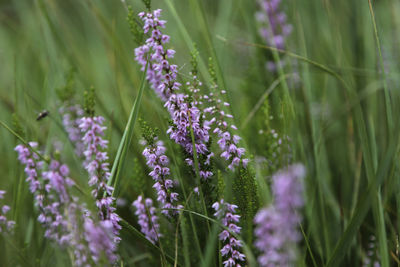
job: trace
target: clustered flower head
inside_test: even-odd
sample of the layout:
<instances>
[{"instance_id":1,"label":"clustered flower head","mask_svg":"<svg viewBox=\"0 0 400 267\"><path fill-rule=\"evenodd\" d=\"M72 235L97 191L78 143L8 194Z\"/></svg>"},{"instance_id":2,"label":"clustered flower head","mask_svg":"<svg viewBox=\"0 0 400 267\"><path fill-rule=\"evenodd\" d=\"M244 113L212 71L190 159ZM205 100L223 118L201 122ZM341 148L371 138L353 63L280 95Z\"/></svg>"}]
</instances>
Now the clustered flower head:
<instances>
[{"instance_id":1,"label":"clustered flower head","mask_svg":"<svg viewBox=\"0 0 400 267\"><path fill-rule=\"evenodd\" d=\"M84 114L84 112L80 105L76 104L74 105L67 105L60 107L59 111L62 116L62 122L65 130L66 130L69 139L74 146L75 152L80 158L83 154L85 147L82 141L82 134L79 128L80 119Z\"/></svg>"},{"instance_id":2,"label":"clustered flower head","mask_svg":"<svg viewBox=\"0 0 400 267\"><path fill-rule=\"evenodd\" d=\"M10 232L13 230L15 223L14 221L10 220L7 219L6 214L10 211L10 207L7 205L2 205L0 209L0 233L6 232ZM0 191L0 200L3 199L6 192L7 191L1 190Z\"/></svg>"},{"instance_id":3,"label":"clustered flower head","mask_svg":"<svg viewBox=\"0 0 400 267\"><path fill-rule=\"evenodd\" d=\"M223 242L224 246L220 251L223 258L227 260L223 261L224 267L229 267L234 266L238 267L241 266L240 263L245 261L245 255L238 250L242 247L242 242L234 237L232 233L239 235L241 231L241 227L237 226L239 222L240 216L234 213L238 206L225 202L223 199L218 202L215 202L212 206L215 210L214 216L221 219L223 226L228 227L229 231L225 229L219 234L219 239Z\"/></svg>"},{"instance_id":4,"label":"clustered flower head","mask_svg":"<svg viewBox=\"0 0 400 267\"><path fill-rule=\"evenodd\" d=\"M258 258L259 266L289 266L293 264L296 259L297 247L296 249L297 242L301 239L301 235L298 230L298 226L302 219L298 212L304 205L303 192L303 184L302 180L305 175L305 169L303 165L298 164L287 167L288 168L275 174L272 178L272 191L274 199L273 204L259 211L254 218L254 222L257 226L255 232L256 240L254 244L262 253Z\"/></svg>"},{"instance_id":5,"label":"clustered flower head","mask_svg":"<svg viewBox=\"0 0 400 267\"><path fill-rule=\"evenodd\" d=\"M74 255L74 261L76 266L95 266L98 262L100 254L105 254L108 262L113 263L116 259L114 242L111 244L105 244L98 242L93 235L93 230L91 228L82 226L83 221L85 226L87 221L92 222L93 226L102 240L107 240L103 237L109 233L109 227L98 227L104 223L93 222L88 211L84 206L79 204L79 199L70 195L69 188L74 184L73 180L69 178L69 169L67 165L63 164L56 160L51 160L47 170L37 154L33 153L26 145L19 145L14 149L19 153L18 157L21 163L25 165L25 172L28 176L27 180L30 184L31 191L35 197L35 204L38 208L40 213L38 220L45 229L45 237L52 240L65 247L71 247ZM37 148L38 144L34 142L29 142L30 147ZM109 225L112 222L106 221ZM96 246L96 250L91 248Z\"/></svg>"},{"instance_id":6,"label":"clustered flower head","mask_svg":"<svg viewBox=\"0 0 400 267\"><path fill-rule=\"evenodd\" d=\"M161 33L160 29L165 27L166 21L160 20L161 10L158 9L153 12L144 13L144 12L139 13L139 17L143 20L144 24L143 28L145 33L150 33L150 37L147 39L145 44L135 49L135 58L144 70L148 59L147 79L150 83L155 91L165 103L165 106L168 110L172 119L172 123L167 132L172 140L181 145L189 155L194 156L192 137L191 139L191 130L192 128L195 142L194 146L199 157L203 155L207 158L213 157L206 144L209 142L209 122L201 119L201 113L197 106L192 102L187 94L178 93L181 85L177 80L177 65L170 64L169 59L173 58L175 51L171 49L164 48L164 45L170 41L170 36ZM211 177L213 174L207 166L200 166L200 176L205 179ZM194 166L192 159L188 158L186 161L189 165ZM209 160L202 164L209 165Z\"/></svg>"},{"instance_id":7,"label":"clustered flower head","mask_svg":"<svg viewBox=\"0 0 400 267\"><path fill-rule=\"evenodd\" d=\"M86 148L84 152L85 159L84 166L89 174L89 185L94 187L92 194L96 199L96 204L100 212L100 219L104 221L108 220L112 222L115 236L113 241L118 242L120 241L119 234L121 227L119 224L120 218L116 213L116 209L113 205L115 200L112 196L113 188L107 184L110 178L109 163L107 162L108 158L106 150L109 142L103 138L106 127L103 126L104 120L103 116L96 116L94 117L83 117L80 121L79 127L84 135L82 140Z\"/></svg>"},{"instance_id":8,"label":"clustered flower head","mask_svg":"<svg viewBox=\"0 0 400 267\"><path fill-rule=\"evenodd\" d=\"M145 235L147 239L153 243L157 242L161 236L159 229L160 227L158 221L158 217L156 214L156 210L153 204L152 199L148 198L144 199L141 195L131 204L137 209L135 213L138 217L138 223L141 228L141 232Z\"/></svg>"},{"instance_id":9,"label":"clustered flower head","mask_svg":"<svg viewBox=\"0 0 400 267\"><path fill-rule=\"evenodd\" d=\"M260 11L256 13L256 18L262 25L259 31L260 35L265 39L267 45L281 49L285 49L285 41L287 37L292 31L292 26L287 23L287 18L285 13L280 10L280 6L281 0L259 0ZM275 71L276 67L274 63L270 61L267 64L267 68L271 71Z\"/></svg>"},{"instance_id":10,"label":"clustered flower head","mask_svg":"<svg viewBox=\"0 0 400 267\"><path fill-rule=\"evenodd\" d=\"M148 174L154 179L155 183L153 186L157 192L157 199L161 204L163 210L160 212L166 215L174 214L178 214L180 212L177 210L170 210L173 209L180 209L184 206L175 204L177 203L179 194L171 191L174 185L173 180L169 179L170 171L169 166L169 160L165 153L166 149L162 141L152 140L151 144L150 144L144 149L143 154L147 160L146 164L153 170Z\"/></svg>"}]
</instances>

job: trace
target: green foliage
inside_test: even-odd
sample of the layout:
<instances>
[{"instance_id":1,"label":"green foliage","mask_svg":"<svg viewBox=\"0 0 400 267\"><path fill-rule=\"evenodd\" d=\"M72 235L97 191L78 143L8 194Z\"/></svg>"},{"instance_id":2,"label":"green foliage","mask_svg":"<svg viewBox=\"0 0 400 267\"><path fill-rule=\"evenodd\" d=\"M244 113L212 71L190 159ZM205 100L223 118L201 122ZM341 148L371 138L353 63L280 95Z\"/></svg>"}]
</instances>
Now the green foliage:
<instances>
[{"instance_id":1,"label":"green foliage","mask_svg":"<svg viewBox=\"0 0 400 267\"><path fill-rule=\"evenodd\" d=\"M192 68L191 72L193 76L197 76L198 74L198 62L199 52L195 43L192 51L191 52L191 64Z\"/></svg>"},{"instance_id":2,"label":"green foliage","mask_svg":"<svg viewBox=\"0 0 400 267\"><path fill-rule=\"evenodd\" d=\"M210 82L212 87L217 84L217 74L215 68L214 61L212 57L209 57L209 63L208 67L209 65L208 71L210 75L211 79Z\"/></svg>"},{"instance_id":3,"label":"green foliage","mask_svg":"<svg viewBox=\"0 0 400 267\"><path fill-rule=\"evenodd\" d=\"M132 182L132 188L136 195L140 195L143 192L148 188L148 182L150 179L146 174L145 169L140 165L140 161L136 156L133 160L132 167L133 165L132 172L131 180Z\"/></svg>"},{"instance_id":4,"label":"green foliage","mask_svg":"<svg viewBox=\"0 0 400 267\"><path fill-rule=\"evenodd\" d=\"M86 115L90 117L93 117L95 114L95 90L93 86L91 86L90 89L84 92L84 110Z\"/></svg>"},{"instance_id":5,"label":"green foliage","mask_svg":"<svg viewBox=\"0 0 400 267\"><path fill-rule=\"evenodd\" d=\"M66 102L72 99L75 94L75 78L76 70L73 68L72 67L66 76L66 81L64 86L60 88L56 89L56 91L57 95L61 102Z\"/></svg>"},{"instance_id":6,"label":"green foliage","mask_svg":"<svg viewBox=\"0 0 400 267\"><path fill-rule=\"evenodd\" d=\"M192 192L197 184L196 173L183 162L187 156L165 133L169 125L165 118L169 115L151 89L145 91L140 83L143 74L134 61L133 49L145 40L137 10L163 8L162 19L169 21L164 32L172 37L168 45L177 51L171 62L178 65L178 81L185 85L190 78L189 72L198 76L210 91L217 91L218 83L225 89L246 151L254 156L250 169L240 169L235 174L225 171L225 161L219 157L218 145L209 143L209 147L216 150L211 169L215 175L208 182L200 181L203 197L208 205L224 196L238 204L243 228L242 237L252 253L253 230L252 219L261 202L269 203L270 178L275 171L291 162L301 162L307 166L306 203L303 215L304 242L300 243L299 266L360 266L367 255L369 236L376 236L375 258L380 260L381 266L395 266L400 256L397 252L400 219L399 172L399 121L395 115L400 113L399 73L400 63L398 42L400 2L396 1L282 1L288 20L294 26L283 51L272 50L259 35L255 14L258 8L254 1L176 1L172 0L130 1L133 6L124 6L125 1L91 1L5 0L0 3L0 61L5 67L0 69L0 114L2 127L9 125L19 136L41 141L41 148L49 155L55 137L60 137L68 148L60 117L56 115L59 101L73 101L77 83L83 88L96 87L96 98L91 88L85 95L85 111L88 116L94 116L94 108L106 118L110 140L109 157L122 184L115 183L129 203L142 194L154 198L153 181L148 177L138 140L143 132L149 140L155 137L155 132L134 127L134 120L128 120L135 96L143 89L143 102L134 108L148 123L161 129L157 133L165 142L171 163L171 178L179 180L179 198L188 210L172 223L163 218L162 225L168 236L168 248L163 247L169 265L175 265L175 235L177 227L177 266L221 266L222 262L218 255L218 245L212 250L216 237L208 238L218 223L211 221L213 211L208 207L206 216L198 196ZM2 152L0 190L7 190L5 202L12 206L11 213L19 226L14 236L0 237L0 266L72 266L67 253L42 237L44 230L37 222L37 214L21 167L17 165L13 148L16 144L14 136L2 128L0 132ZM123 266L161 266L161 248L147 240L141 233L133 212L126 207L117 207L123 219L123 240L120 247ZM59 156L70 166L71 176L84 190L87 179L72 149L65 149ZM264 63L277 57L285 61L282 71L268 72ZM53 114L38 124L34 118L44 106ZM127 162L125 169L119 162Z\"/></svg>"},{"instance_id":7,"label":"green foliage","mask_svg":"<svg viewBox=\"0 0 400 267\"><path fill-rule=\"evenodd\" d=\"M132 7L133 6L128 5L128 11L127 22L128 22L131 34L134 40L136 45L138 45L138 46L142 44L144 39L144 33L142 28L137 19L137 15L134 11Z\"/></svg>"},{"instance_id":8,"label":"green foliage","mask_svg":"<svg viewBox=\"0 0 400 267\"><path fill-rule=\"evenodd\" d=\"M249 167L245 168L241 167L239 170L239 175L234 179L233 186L233 194L235 203L238 205L239 210L239 214L241 214L241 222L243 226L243 231L242 233L245 240L248 244L252 244L253 238L253 220L254 216L259 208L259 197L257 187L255 181L255 174L253 170Z\"/></svg>"},{"instance_id":9,"label":"green foliage","mask_svg":"<svg viewBox=\"0 0 400 267\"><path fill-rule=\"evenodd\" d=\"M151 9L151 0L142 0L142 1L146 7L150 12Z\"/></svg>"},{"instance_id":10,"label":"green foliage","mask_svg":"<svg viewBox=\"0 0 400 267\"><path fill-rule=\"evenodd\" d=\"M17 135L18 134L20 137L24 138L25 136L25 132L22 126L21 125L19 116L15 113L13 113L12 116L12 125L13 129Z\"/></svg>"},{"instance_id":11,"label":"green foliage","mask_svg":"<svg viewBox=\"0 0 400 267\"><path fill-rule=\"evenodd\" d=\"M141 118L139 118L139 123L141 127L142 132L142 136L145 140L146 141L146 145L150 146L154 145L154 144L157 139L158 134L159 130L157 128L153 128L149 126L147 122Z\"/></svg>"},{"instance_id":12,"label":"green foliage","mask_svg":"<svg viewBox=\"0 0 400 267\"><path fill-rule=\"evenodd\" d=\"M217 193L218 199L219 199L223 198L225 191L226 186L225 183L224 179L220 170L218 170L217 173Z\"/></svg>"}]
</instances>

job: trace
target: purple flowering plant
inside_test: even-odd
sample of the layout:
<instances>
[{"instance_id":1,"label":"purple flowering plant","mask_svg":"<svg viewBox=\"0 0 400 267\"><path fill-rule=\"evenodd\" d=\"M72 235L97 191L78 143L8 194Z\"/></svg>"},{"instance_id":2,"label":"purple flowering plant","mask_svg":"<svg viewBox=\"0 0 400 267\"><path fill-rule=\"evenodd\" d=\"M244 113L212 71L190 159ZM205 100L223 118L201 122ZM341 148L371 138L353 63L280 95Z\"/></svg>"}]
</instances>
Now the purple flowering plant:
<instances>
[{"instance_id":1,"label":"purple flowering plant","mask_svg":"<svg viewBox=\"0 0 400 267\"><path fill-rule=\"evenodd\" d=\"M294 123L282 115L284 123L275 125L280 131L268 127L267 148L257 139L265 137L257 131L264 122L255 122L250 137L241 121L244 115L235 111L254 103L237 103L236 89L240 86L238 76L224 82L224 74L238 66L229 66L225 69L214 49L199 49L190 39L173 3L166 1L168 9L162 10L148 0L144 0L145 11L122 0L122 5L128 13L128 26L136 46L131 52L130 63L125 64L112 83L108 83L108 72L100 81L92 81L93 77L84 75L94 70L79 65L67 78L67 84L57 91L59 101L49 107L51 116L36 122L40 135L28 129L26 137L14 128L10 130L19 140L15 148L19 164L16 173L21 172L23 178L16 188L9 186L7 195L14 200L9 204L3 204L5 191L0 190L0 235L11 241L10 250L28 240L29 245L46 246L46 255L24 252L16 265L34 260L41 264L48 261L57 266L224 266L293 266L298 263L303 247L299 226L303 221L305 167L301 164L289 165L292 159L305 158L290 137ZM256 18L262 27L259 32L268 46L284 49L291 30L280 0L259 0ZM105 49L115 45L122 47L95 60L117 66L125 59L123 45L116 38L106 39ZM111 28L101 12L115 9L98 9L95 3L89 3L100 26L117 36L121 29L118 23ZM192 51L188 54L174 34L174 20L167 22L168 17L176 19L179 31ZM261 160L257 153L253 162L252 146L247 142L253 137L258 150L264 150ZM203 3L192 2L206 26L209 14L201 15ZM80 98L77 93L80 85L96 84L96 92L92 85ZM282 105L279 93L273 94L276 107ZM212 55L207 68L202 59L208 52ZM205 32L213 38L198 41L213 44L214 32ZM23 229L22 219L28 218L28 230ZM134 104L131 98L137 86L138 90ZM237 60L247 55L235 51ZM131 103L133 109L129 115L125 113ZM97 64L90 67L101 69L106 66ZM272 199L267 206L260 206L267 199ZM274 75L273 66L269 66L269 74ZM272 174L278 166L283 170ZM21 196L25 188L29 194ZM126 72L132 75L125 80Z\"/></svg>"}]
</instances>

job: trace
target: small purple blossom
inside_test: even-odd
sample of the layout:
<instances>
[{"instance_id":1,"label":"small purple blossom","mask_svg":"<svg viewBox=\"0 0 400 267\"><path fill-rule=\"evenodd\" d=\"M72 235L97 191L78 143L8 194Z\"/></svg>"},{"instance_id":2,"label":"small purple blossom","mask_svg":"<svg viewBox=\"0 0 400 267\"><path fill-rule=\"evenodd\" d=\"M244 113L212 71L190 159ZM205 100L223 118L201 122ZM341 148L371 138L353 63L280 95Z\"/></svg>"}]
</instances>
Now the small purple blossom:
<instances>
[{"instance_id":1,"label":"small purple blossom","mask_svg":"<svg viewBox=\"0 0 400 267\"><path fill-rule=\"evenodd\" d=\"M140 225L142 234L145 234L146 238L153 243L157 242L161 236L159 232L160 227L158 221L158 217L156 214L156 210L153 206L153 201L149 198L144 199L140 195L132 204L136 209L135 213L138 217L138 224Z\"/></svg>"},{"instance_id":2,"label":"small purple blossom","mask_svg":"<svg viewBox=\"0 0 400 267\"><path fill-rule=\"evenodd\" d=\"M298 213L299 209L303 207L304 203L303 196L303 185L302 180L305 175L305 169L303 165L298 164L290 166L286 169L275 174L272 178L272 191L274 199L273 204L259 211L254 218L254 222L257 226L255 232L256 240L254 244L262 253L258 258L259 266L291 266L296 259L296 244L301 239L301 235L298 230L298 226L301 221L301 217Z\"/></svg>"},{"instance_id":3,"label":"small purple blossom","mask_svg":"<svg viewBox=\"0 0 400 267\"><path fill-rule=\"evenodd\" d=\"M83 117L80 121L79 127L84 135L83 136L82 140L86 148L84 152L85 159L84 166L89 174L89 185L94 187L92 194L96 199L96 205L99 209L100 219L104 221L112 221L114 231L114 242L118 243L120 241L119 232L121 228L119 224L120 218L116 213L116 209L114 206L115 200L112 196L113 188L107 184L110 177L108 158L106 150L108 145L108 141L102 138L106 129L103 125L105 119L100 116L95 117Z\"/></svg>"},{"instance_id":4,"label":"small purple blossom","mask_svg":"<svg viewBox=\"0 0 400 267\"><path fill-rule=\"evenodd\" d=\"M237 267L242 266L239 262L244 262L246 257L239 250L242 246L242 242L234 237L232 233L240 236L241 227L237 226L238 222L239 224L240 216L234 213L237 208L237 205L229 204L222 199L218 202L215 202L212 206L215 210L214 216L221 220L222 224L229 229L229 231L225 229L219 234L219 239L223 242L224 246L220 251L222 256L225 260L223 263L224 267L228 267L235 266Z\"/></svg>"},{"instance_id":5,"label":"small purple blossom","mask_svg":"<svg viewBox=\"0 0 400 267\"><path fill-rule=\"evenodd\" d=\"M379 262L379 256L377 252L376 243L376 239L374 235L371 235L368 242L368 248L367 246L366 254L362 262L362 267L371 267L371 266L375 267L379 267L381 266Z\"/></svg>"},{"instance_id":6,"label":"small purple blossom","mask_svg":"<svg viewBox=\"0 0 400 267\"><path fill-rule=\"evenodd\" d=\"M15 222L11 220L7 219L7 218L6 214L10 211L10 207L7 205L2 205L4 206L0 206L0 233L11 233L15 225ZM2 190L0 190L0 200L4 198L4 195L6 192Z\"/></svg>"},{"instance_id":7,"label":"small purple blossom","mask_svg":"<svg viewBox=\"0 0 400 267\"><path fill-rule=\"evenodd\" d=\"M169 161L168 157L165 154L166 149L162 142L163 141L159 141L153 140L152 145L147 146L144 150L143 153L147 161L146 163L152 170L149 174L155 182L153 186L157 192L157 200L161 203L162 209L161 213L168 216L171 214L178 214L179 211L170 209L180 209L184 206L175 204L178 200L178 193L172 192L172 189L175 183L168 177L170 176Z\"/></svg>"},{"instance_id":8,"label":"small purple blossom","mask_svg":"<svg viewBox=\"0 0 400 267\"><path fill-rule=\"evenodd\" d=\"M260 36L264 39L267 45L281 49L285 49L285 43L286 39L292 30L292 25L287 23L287 18L285 13L281 11L280 6L281 0L259 0L258 2L261 10L256 13L256 18L258 22L262 25L259 31ZM268 60L266 66L269 71L276 71L277 67L274 62ZM279 62L279 64L283 64L283 62Z\"/></svg>"},{"instance_id":9,"label":"small purple blossom","mask_svg":"<svg viewBox=\"0 0 400 267\"><path fill-rule=\"evenodd\" d=\"M84 112L80 105L76 104L77 105L67 105L63 106L59 109L59 113L60 113L62 117L62 122L65 130L66 130L69 139L73 145L75 150L76 155L80 157L84 155L83 154L85 147L82 141L82 134L79 128L80 119L84 114Z\"/></svg>"}]
</instances>

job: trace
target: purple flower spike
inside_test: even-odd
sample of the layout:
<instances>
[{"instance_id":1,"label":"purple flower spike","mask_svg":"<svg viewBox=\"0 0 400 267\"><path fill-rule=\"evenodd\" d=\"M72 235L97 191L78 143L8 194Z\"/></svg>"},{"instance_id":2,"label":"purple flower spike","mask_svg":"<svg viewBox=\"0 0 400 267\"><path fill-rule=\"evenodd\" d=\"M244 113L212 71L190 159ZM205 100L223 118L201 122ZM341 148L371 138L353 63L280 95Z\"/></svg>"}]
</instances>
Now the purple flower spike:
<instances>
[{"instance_id":1,"label":"purple flower spike","mask_svg":"<svg viewBox=\"0 0 400 267\"><path fill-rule=\"evenodd\" d=\"M189 155L194 156L192 137L191 139L191 129L193 129L195 147L196 151L199 156L204 155L208 160L199 166L200 176L205 179L210 177L214 174L208 170L209 160L213 155L208 149L207 144L209 141L209 122L203 120L202 115L195 101L190 101L189 95L177 92L181 86L177 79L178 66L170 63L169 61L175 54L174 50L165 48L165 44L170 40L170 36L162 34L160 29L165 27L166 21L160 20L161 11L160 9L147 13L141 12L139 16L145 24L143 28L145 33L149 32L150 36L144 45L135 49L136 60L142 67L143 72L148 59L149 63L147 74L147 79L150 83L152 87L165 104L164 105L168 110L174 124L169 128L167 132L172 140L181 145ZM185 161L195 169L191 157Z\"/></svg>"},{"instance_id":2,"label":"purple flower spike","mask_svg":"<svg viewBox=\"0 0 400 267\"><path fill-rule=\"evenodd\" d=\"M293 265L297 257L296 244L300 240L301 236L298 230L298 226L301 221L301 217L298 213L299 209L303 207L304 203L303 196L303 185L302 180L305 175L305 169L303 165L298 164L291 166L287 169L276 174L272 177L273 181L272 188L274 199L274 203L258 212L254 218L254 222L257 226L255 230L256 240L254 244L262 253L258 258L259 266L289 266Z\"/></svg>"},{"instance_id":3,"label":"purple flower spike","mask_svg":"<svg viewBox=\"0 0 400 267\"><path fill-rule=\"evenodd\" d=\"M224 229L219 235L219 239L223 242L224 246L220 251L222 256L225 260L223 263L224 267L229 267L234 266L236 267L243 266L239 263L245 261L245 255L239 252L239 250L242 246L241 241L236 239L232 234L233 233L239 235L241 231L241 227L237 226L241 217L235 213L237 206L226 202L222 199L218 202L215 202L212 206L215 210L214 216L221 220L223 225L229 229L230 231Z\"/></svg>"},{"instance_id":4,"label":"purple flower spike","mask_svg":"<svg viewBox=\"0 0 400 267\"><path fill-rule=\"evenodd\" d=\"M153 140L153 144L148 146L144 149L143 154L147 160L147 164L152 170L149 174L155 181L153 188L155 188L157 192L157 200L161 203L162 209L161 213L168 216L171 214L175 215L180 212L177 210L170 210L173 208L180 209L184 206L180 205L175 204L178 200L178 193L172 192L174 182L169 178L170 170L168 166L169 164L169 160L165 153L166 149L161 141Z\"/></svg>"},{"instance_id":5,"label":"purple flower spike","mask_svg":"<svg viewBox=\"0 0 400 267\"><path fill-rule=\"evenodd\" d=\"M74 146L76 155L79 157L83 156L83 154L85 147L82 141L82 134L79 128L80 119L84 114L84 112L80 105L74 105L64 106L59 109L59 113L60 113L62 117L62 122L65 130L66 130L69 139Z\"/></svg>"},{"instance_id":6,"label":"purple flower spike","mask_svg":"<svg viewBox=\"0 0 400 267\"><path fill-rule=\"evenodd\" d=\"M135 213L138 217L138 223L141 228L141 232L145 234L146 238L153 243L157 242L161 236L159 232L160 227L158 223L158 219L155 208L153 206L153 202L150 198L144 199L140 195L132 204L136 209Z\"/></svg>"},{"instance_id":7,"label":"purple flower spike","mask_svg":"<svg viewBox=\"0 0 400 267\"><path fill-rule=\"evenodd\" d=\"M0 233L11 233L14 227L15 223L14 221L10 220L7 219L6 214L10 211L10 207L6 205L2 205L4 206L0 206ZM0 200L3 199L6 192L2 190L0 190Z\"/></svg>"},{"instance_id":8,"label":"purple flower spike","mask_svg":"<svg viewBox=\"0 0 400 267\"><path fill-rule=\"evenodd\" d=\"M114 240L115 239L113 231L114 231L114 225L112 221L106 220L100 221L97 225L93 223L93 221L87 218L84 223L85 237L93 259L95 263L98 263L103 253L111 264L116 261L117 257L115 254L116 246Z\"/></svg>"},{"instance_id":9,"label":"purple flower spike","mask_svg":"<svg viewBox=\"0 0 400 267\"><path fill-rule=\"evenodd\" d=\"M231 133L232 130L237 130L237 127L234 125L227 122L232 119L234 116L223 111L223 106L229 106L230 104L221 100L216 94L218 92L223 95L227 92L223 90L219 92L217 84L213 84L212 93L202 96L201 99L208 103L209 107L204 109L204 113L211 117L209 124L213 131L213 133L218 135L218 139L217 143L222 152L220 155L222 158L229 162L228 168L232 171L242 163L242 166L246 168L250 159L244 158L245 154L245 149L239 146L240 136Z\"/></svg>"},{"instance_id":10,"label":"purple flower spike","mask_svg":"<svg viewBox=\"0 0 400 267\"><path fill-rule=\"evenodd\" d=\"M70 247L73 252L74 258L74 266L97 266L101 255L105 255L105 259L110 264L114 263L117 258L115 252L116 248L112 222L108 220L98 222L91 219L89 211L83 205L79 204L79 199L70 195L69 190L74 184L73 180L69 178L69 170L68 166L52 159L46 170L42 161L39 161L39 156L31 152L29 148L23 145L19 145L15 149L18 153L20 162L25 165L25 173L29 176L27 180L30 184L31 191L35 197L35 204L38 208L40 213L38 220L43 226L45 230L45 237L56 242L63 247ZM10 209L5 205L0 212L0 231L2 217L1 212L6 212ZM31 147L37 148L37 143L30 142ZM0 197L1 199L5 191L0 191ZM8 222L8 226L12 227L13 222Z\"/></svg>"},{"instance_id":11,"label":"purple flower spike","mask_svg":"<svg viewBox=\"0 0 400 267\"><path fill-rule=\"evenodd\" d=\"M116 209L113 205L115 200L112 195L114 188L106 184L110 178L109 163L107 162L108 156L106 150L108 145L108 141L103 139L104 133L106 129L103 125L105 119L100 116L96 117L83 117L80 121L79 127L84 135L82 139L86 149L83 153L85 157L84 167L89 172L89 185L94 187L92 193L96 200L96 205L99 209L100 219L104 221L111 221L113 225L114 242L118 243L120 241L119 232L121 228L119 224L120 218L116 213Z\"/></svg>"},{"instance_id":12,"label":"purple flower spike","mask_svg":"<svg viewBox=\"0 0 400 267\"><path fill-rule=\"evenodd\" d=\"M280 49L284 49L285 47L286 38L288 37L292 30L292 25L288 24L287 21L286 14L280 10L280 6L281 0L259 0L258 2L261 10L256 13L256 19L262 26L259 31L260 36L264 39L267 45ZM274 62L268 60L266 66L269 71L275 72L278 69ZM278 63L283 65L283 62Z\"/></svg>"}]
</instances>

